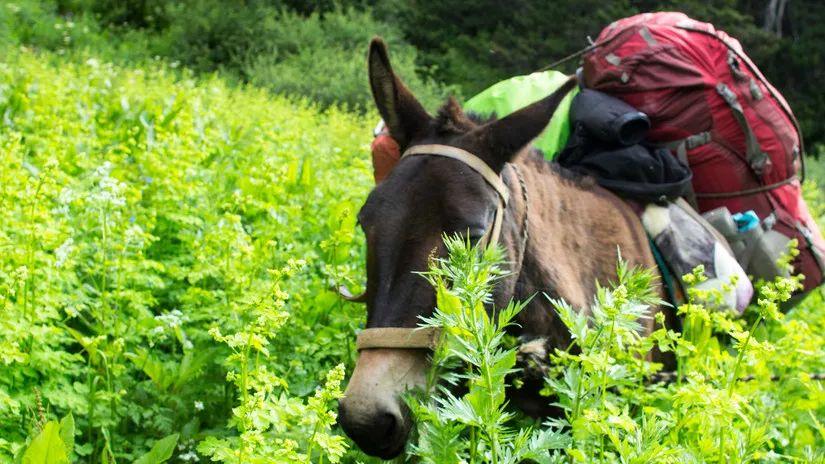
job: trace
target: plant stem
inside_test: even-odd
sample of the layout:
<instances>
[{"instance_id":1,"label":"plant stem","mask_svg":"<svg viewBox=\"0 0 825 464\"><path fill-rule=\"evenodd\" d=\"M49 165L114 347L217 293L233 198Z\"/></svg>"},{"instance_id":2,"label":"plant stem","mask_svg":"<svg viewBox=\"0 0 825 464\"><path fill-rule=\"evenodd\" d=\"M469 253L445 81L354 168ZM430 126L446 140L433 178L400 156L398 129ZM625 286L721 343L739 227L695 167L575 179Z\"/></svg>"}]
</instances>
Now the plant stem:
<instances>
[{"instance_id":1,"label":"plant stem","mask_svg":"<svg viewBox=\"0 0 825 464\"><path fill-rule=\"evenodd\" d=\"M738 373L740 365L748 348L750 340L759 323L763 320L763 316L760 314L751 326L747 336L737 356L732 374L728 384L727 393L729 398L731 397L738 378ZM724 449L725 447L726 431L726 427L720 427L719 438L719 462L722 463L726 462Z\"/></svg>"}]
</instances>

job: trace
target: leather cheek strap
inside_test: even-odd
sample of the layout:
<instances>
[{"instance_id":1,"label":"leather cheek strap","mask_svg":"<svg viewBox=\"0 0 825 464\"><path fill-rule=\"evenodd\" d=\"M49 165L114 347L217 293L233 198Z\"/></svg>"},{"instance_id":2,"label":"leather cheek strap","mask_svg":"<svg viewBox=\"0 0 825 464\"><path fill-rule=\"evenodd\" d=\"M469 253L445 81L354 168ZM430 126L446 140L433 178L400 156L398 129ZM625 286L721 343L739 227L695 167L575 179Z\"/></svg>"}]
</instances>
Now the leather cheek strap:
<instances>
[{"instance_id":1,"label":"leather cheek strap","mask_svg":"<svg viewBox=\"0 0 825 464\"><path fill-rule=\"evenodd\" d=\"M482 246L498 242L505 208L509 199L509 191L499 175L480 158L465 150L455 147L437 144L428 144L412 146L403 153L402 158L414 155L430 155L446 157L460 161L483 177L486 182L497 192L499 199L493 224L487 231L482 239ZM357 335L356 346L358 350L383 348L388 349L434 349L440 339L441 329L434 327L414 328L382 327L364 329ZM349 296L355 301L360 297Z\"/></svg>"}]
</instances>

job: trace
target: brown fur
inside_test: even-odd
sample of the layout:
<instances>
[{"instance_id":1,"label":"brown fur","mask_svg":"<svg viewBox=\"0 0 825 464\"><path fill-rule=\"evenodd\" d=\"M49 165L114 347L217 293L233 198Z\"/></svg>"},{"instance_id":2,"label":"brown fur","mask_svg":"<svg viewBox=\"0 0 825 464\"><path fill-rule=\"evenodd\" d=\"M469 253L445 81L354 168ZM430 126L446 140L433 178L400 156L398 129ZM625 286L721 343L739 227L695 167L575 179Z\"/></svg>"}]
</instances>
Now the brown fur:
<instances>
[{"instance_id":1,"label":"brown fur","mask_svg":"<svg viewBox=\"0 0 825 464\"><path fill-rule=\"evenodd\" d=\"M525 300L543 292L554 298L562 298L581 311L587 311L599 284L606 285L615 280L618 251L631 264L656 269L641 222L626 203L588 180L572 178L525 146L545 128L557 104L577 83L572 79L555 93L504 118L479 124L466 117L457 102L451 98L434 118L430 117L392 71L383 41L374 40L370 52L370 79L377 107L402 150L413 145L435 143L459 147L477 155L502 176L511 193L505 213L500 244L505 248L508 261L514 265L510 276L500 281L494 292L494 306L503 307L510 299ZM443 233L463 233L478 239L491 225L497 202L496 194L484 180L460 161L436 156L416 156L402 159L385 180L372 191L358 216L367 238L367 327L416 327L420 316L430 315L435 305L434 291L417 272L426 270L430 254L444 255ZM356 367L357 376L351 381L341 405L340 423L366 452L388 458L402 451L410 425L407 415L386 404L399 404L399 388L377 388L368 386L382 385L373 376L422 377L410 374L410 363L398 364L398 373L388 359L407 359L392 350L381 350L382 354L370 353ZM518 315L519 335L548 337L550 348L568 346L571 337L545 297L539 295ZM510 399L530 414L549 414L546 398L538 398L536 388L516 392ZM510 164L523 174L530 206L525 204L516 170ZM522 251L522 223L528 209L528 239Z\"/></svg>"},{"instance_id":2,"label":"brown fur","mask_svg":"<svg viewBox=\"0 0 825 464\"><path fill-rule=\"evenodd\" d=\"M531 205L527 247L522 268L516 271L519 275L515 291L507 297L525 299L538 292L543 292L554 298L562 298L574 307L587 308L596 292L596 282L605 285L616 279L616 266L619 249L623 258L635 265L655 268L655 263L640 221L630 207L611 193L595 185L566 178L557 167L549 164L534 152L521 157L515 162L524 176ZM569 341L566 337L566 329L559 324L546 298L534 298L519 318L521 325L529 330L528 335L550 336L560 346ZM521 202L520 195L515 195L514 202Z\"/></svg>"}]
</instances>

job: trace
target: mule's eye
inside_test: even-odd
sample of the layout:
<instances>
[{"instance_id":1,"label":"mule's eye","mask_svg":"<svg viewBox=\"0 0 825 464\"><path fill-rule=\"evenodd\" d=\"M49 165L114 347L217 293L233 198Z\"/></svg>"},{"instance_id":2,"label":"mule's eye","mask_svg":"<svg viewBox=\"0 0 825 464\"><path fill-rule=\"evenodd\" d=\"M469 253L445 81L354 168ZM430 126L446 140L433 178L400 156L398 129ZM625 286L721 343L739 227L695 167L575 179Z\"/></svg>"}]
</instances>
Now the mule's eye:
<instances>
[{"instance_id":1,"label":"mule's eye","mask_svg":"<svg viewBox=\"0 0 825 464\"><path fill-rule=\"evenodd\" d=\"M483 238L486 233L486 229L483 227L471 227L467 229L461 234L468 238L471 243L477 243Z\"/></svg>"}]
</instances>

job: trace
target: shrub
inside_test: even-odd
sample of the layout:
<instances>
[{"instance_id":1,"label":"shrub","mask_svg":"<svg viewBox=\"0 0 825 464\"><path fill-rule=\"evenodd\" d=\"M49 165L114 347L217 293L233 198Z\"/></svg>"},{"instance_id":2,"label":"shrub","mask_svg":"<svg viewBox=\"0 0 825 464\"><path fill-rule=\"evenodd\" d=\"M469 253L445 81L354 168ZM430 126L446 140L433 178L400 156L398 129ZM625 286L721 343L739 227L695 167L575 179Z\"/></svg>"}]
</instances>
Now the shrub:
<instances>
[{"instance_id":1,"label":"shrub","mask_svg":"<svg viewBox=\"0 0 825 464\"><path fill-rule=\"evenodd\" d=\"M422 77L424 72L417 67L415 49L407 44L393 28L375 19L369 11L350 8L330 8L319 4L318 11L299 13L277 2L251 1L241 7L227 4L226 0L190 0L173 2L135 1L122 2L50 1L20 0L19 2L0 5L0 42L14 48L19 44L64 54L71 53L83 58L105 59L116 63L136 66L162 58L176 66L181 64L198 73L220 72L226 80L248 83L299 99L307 98L324 107L335 105L362 112L372 108L372 100L367 82L366 55L369 40L376 35L382 36L392 45L395 67L427 107L433 108L450 93L459 94L458 88L442 85Z\"/></svg>"},{"instance_id":2,"label":"shrub","mask_svg":"<svg viewBox=\"0 0 825 464\"><path fill-rule=\"evenodd\" d=\"M368 85L366 71L366 46L374 35L382 36L389 41L393 55L393 65L425 105L433 109L449 91L457 93L456 88L448 88L420 78L416 72L416 50L407 45L387 26L375 20L370 13L349 9L327 13L322 17L315 12L305 19L294 13L285 12L270 20L262 34L265 39L262 53L248 55L242 68L250 81L279 93L291 95L304 95L324 105L341 104L360 110L372 107L372 99Z\"/></svg>"},{"instance_id":3,"label":"shrub","mask_svg":"<svg viewBox=\"0 0 825 464\"><path fill-rule=\"evenodd\" d=\"M60 16L54 5L46 2L37 2L25 0L18 2L3 2L0 6L0 44L7 48L15 48L20 45L55 50L63 50L74 47L94 47L101 43L99 27L92 17L84 14L65 16Z\"/></svg>"},{"instance_id":4,"label":"shrub","mask_svg":"<svg viewBox=\"0 0 825 464\"><path fill-rule=\"evenodd\" d=\"M296 454L339 456L342 449L338 431L329 432L331 402L345 366L351 366L354 327L363 316L360 309L344 303L328 289L334 283L360 282L362 250L355 238L354 211L371 184L366 146L373 120L332 109L321 112L309 103L294 103L255 89L233 89L218 78L197 82L160 65L130 71L95 59L80 64L27 52L13 52L0 60L0 207L5 215L0 238L0 458L7 462L42 431L45 424L71 412L75 420L73 458L87 462L130 461L148 451L158 438L180 434L176 456L197 457L198 444L209 437L202 452L219 459L227 448L248 450L249 455L270 456L255 437L270 443L291 441ZM273 416L264 424L259 418L285 411L293 415ZM313 394L318 383L326 385L319 397ZM326 436L323 447L313 443Z\"/></svg>"},{"instance_id":5,"label":"shrub","mask_svg":"<svg viewBox=\"0 0 825 464\"><path fill-rule=\"evenodd\" d=\"M431 381L429 390L411 402L418 419L418 444L410 451L428 463L470 462L517 463L526 459L537 462L819 462L824 459L825 436L820 418L825 412L825 388L810 375L825 370L823 318L813 315L823 302L819 291L785 317L778 309L799 285L798 279L780 279L760 285L758 300L740 320L727 313L714 312L695 303L708 297L692 289L690 302L678 308L684 324L682 334L663 328L646 337L639 335L640 321L648 317L651 305L660 304L651 289L652 272L618 263L618 280L609 288L600 288L593 306L587 311L575 310L562 301L550 301L574 340L568 348L557 347L548 360L550 367L545 393L563 411L562 416L529 426L521 425L504 406L505 377L516 364L515 350L506 346L504 331L523 305L512 303L489 316L483 307L498 276L501 253L488 250L481 254L460 239L446 239L451 257L437 261L427 275L437 291L437 312L424 323L442 328L445 340L434 357L434 378L444 382ZM679 370L669 383L654 380L662 366L649 361L647 356L653 348L676 353ZM466 393L457 398L448 387L457 383L466 386ZM699 283L703 278L699 269L686 280Z\"/></svg>"}]
</instances>

